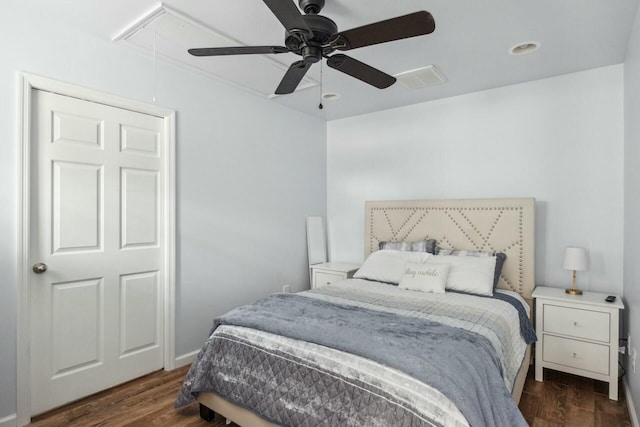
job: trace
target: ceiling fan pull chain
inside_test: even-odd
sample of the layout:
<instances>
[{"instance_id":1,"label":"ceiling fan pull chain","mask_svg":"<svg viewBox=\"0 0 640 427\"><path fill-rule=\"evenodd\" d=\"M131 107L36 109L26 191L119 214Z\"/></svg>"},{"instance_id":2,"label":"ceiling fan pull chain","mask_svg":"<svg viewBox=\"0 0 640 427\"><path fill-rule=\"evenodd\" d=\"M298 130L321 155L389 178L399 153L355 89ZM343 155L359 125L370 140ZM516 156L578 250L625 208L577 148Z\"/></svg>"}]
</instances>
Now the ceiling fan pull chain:
<instances>
[{"instance_id":1,"label":"ceiling fan pull chain","mask_svg":"<svg viewBox=\"0 0 640 427\"><path fill-rule=\"evenodd\" d=\"M321 111L324 108L322 103L323 91L323 61L321 58L320 63L320 102L318 107Z\"/></svg>"}]
</instances>

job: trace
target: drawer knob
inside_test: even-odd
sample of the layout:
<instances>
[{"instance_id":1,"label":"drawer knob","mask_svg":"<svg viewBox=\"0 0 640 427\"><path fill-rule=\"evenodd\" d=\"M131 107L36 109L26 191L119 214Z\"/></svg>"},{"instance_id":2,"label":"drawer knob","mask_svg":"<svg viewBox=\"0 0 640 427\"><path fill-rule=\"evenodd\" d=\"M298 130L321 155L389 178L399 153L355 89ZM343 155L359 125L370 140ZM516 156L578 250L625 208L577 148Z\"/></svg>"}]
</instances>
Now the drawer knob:
<instances>
[{"instance_id":1,"label":"drawer knob","mask_svg":"<svg viewBox=\"0 0 640 427\"><path fill-rule=\"evenodd\" d=\"M326 282L326 285L329 285L330 283L331 282Z\"/></svg>"},{"instance_id":2,"label":"drawer knob","mask_svg":"<svg viewBox=\"0 0 640 427\"><path fill-rule=\"evenodd\" d=\"M575 359L576 357L577 359L577 352L576 354L575 352L571 354L571 357Z\"/></svg>"},{"instance_id":3,"label":"drawer knob","mask_svg":"<svg viewBox=\"0 0 640 427\"><path fill-rule=\"evenodd\" d=\"M576 321L574 321L573 324L574 326L578 326L578 322Z\"/></svg>"}]
</instances>

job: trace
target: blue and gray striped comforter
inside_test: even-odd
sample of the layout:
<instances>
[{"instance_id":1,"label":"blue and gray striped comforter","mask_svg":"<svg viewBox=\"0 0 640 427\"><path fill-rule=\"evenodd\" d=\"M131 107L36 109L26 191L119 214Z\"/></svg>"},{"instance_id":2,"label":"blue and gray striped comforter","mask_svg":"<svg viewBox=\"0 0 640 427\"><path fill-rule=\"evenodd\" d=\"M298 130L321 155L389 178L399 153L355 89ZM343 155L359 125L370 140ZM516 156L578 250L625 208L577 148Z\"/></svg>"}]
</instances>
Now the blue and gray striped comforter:
<instances>
[{"instance_id":1,"label":"blue and gray striped comforter","mask_svg":"<svg viewBox=\"0 0 640 427\"><path fill-rule=\"evenodd\" d=\"M491 299L459 294L426 294L400 290L392 286L350 279L340 284L298 294L277 294L251 305L238 308L215 320L213 332L188 374L176 405L186 404L200 391L213 391L234 403L252 410L262 417L280 425L527 425L509 393L526 349L525 337L532 338L525 322L521 322L517 311L507 297Z\"/></svg>"}]
</instances>

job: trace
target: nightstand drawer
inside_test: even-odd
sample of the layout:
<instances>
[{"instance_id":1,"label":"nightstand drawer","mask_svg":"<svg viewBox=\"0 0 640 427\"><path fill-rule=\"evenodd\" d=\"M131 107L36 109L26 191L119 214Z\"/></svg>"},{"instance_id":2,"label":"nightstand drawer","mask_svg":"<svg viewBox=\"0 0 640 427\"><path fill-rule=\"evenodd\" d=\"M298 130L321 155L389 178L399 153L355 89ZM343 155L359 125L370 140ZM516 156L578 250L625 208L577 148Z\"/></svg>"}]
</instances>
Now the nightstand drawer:
<instances>
[{"instance_id":1,"label":"nightstand drawer","mask_svg":"<svg viewBox=\"0 0 640 427\"><path fill-rule=\"evenodd\" d=\"M610 341L610 313L570 308L548 304L544 304L543 327L545 332L549 332L581 338L606 342Z\"/></svg>"},{"instance_id":2,"label":"nightstand drawer","mask_svg":"<svg viewBox=\"0 0 640 427\"><path fill-rule=\"evenodd\" d=\"M543 335L543 358L545 362L550 362L570 367L597 373L605 375L609 375L609 346L602 345L580 341L548 335Z\"/></svg>"},{"instance_id":3,"label":"nightstand drawer","mask_svg":"<svg viewBox=\"0 0 640 427\"><path fill-rule=\"evenodd\" d=\"M332 273L326 272L316 271L314 276L314 280L315 286L324 286L342 280L346 278L345 274Z\"/></svg>"}]
</instances>

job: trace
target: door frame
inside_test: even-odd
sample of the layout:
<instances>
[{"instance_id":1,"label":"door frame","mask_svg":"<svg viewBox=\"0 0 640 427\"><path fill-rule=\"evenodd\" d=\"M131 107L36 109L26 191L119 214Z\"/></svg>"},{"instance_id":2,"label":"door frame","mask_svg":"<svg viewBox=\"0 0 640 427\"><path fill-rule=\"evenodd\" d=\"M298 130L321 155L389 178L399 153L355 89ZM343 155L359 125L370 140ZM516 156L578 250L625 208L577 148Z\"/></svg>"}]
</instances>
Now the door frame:
<instances>
[{"instance_id":1,"label":"door frame","mask_svg":"<svg viewBox=\"0 0 640 427\"><path fill-rule=\"evenodd\" d=\"M163 362L164 369L168 371L175 369L175 237L176 230L175 183L175 150L176 138L175 111L154 105L128 99L63 82L20 71L18 75L18 178L18 243L17 341L17 426L29 425L31 418L31 396L30 309L31 281L30 258L31 176L30 157L31 153L32 97L36 89L154 116L163 119L165 139L164 150L164 204L162 208L164 223L161 232L165 246L163 250L163 301L163 339L164 343Z\"/></svg>"}]
</instances>

